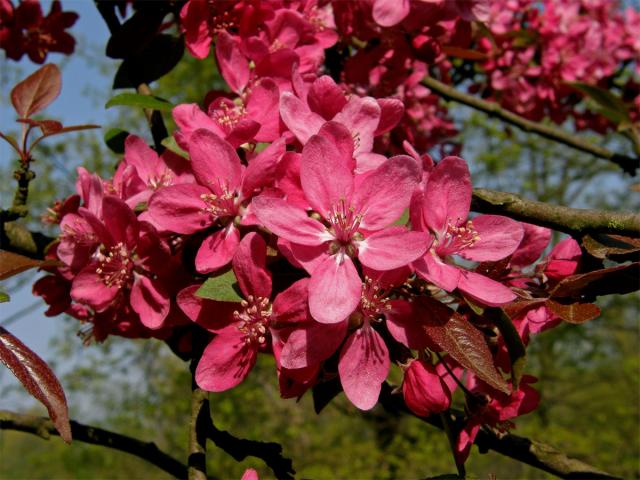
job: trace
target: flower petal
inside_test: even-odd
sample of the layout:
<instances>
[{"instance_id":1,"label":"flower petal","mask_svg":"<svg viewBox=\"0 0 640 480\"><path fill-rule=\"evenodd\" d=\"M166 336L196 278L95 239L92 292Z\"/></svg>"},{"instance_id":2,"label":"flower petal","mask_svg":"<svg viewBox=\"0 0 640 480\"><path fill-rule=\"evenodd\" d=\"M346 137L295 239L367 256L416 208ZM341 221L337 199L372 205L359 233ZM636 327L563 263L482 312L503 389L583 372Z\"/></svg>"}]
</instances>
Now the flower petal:
<instances>
[{"instance_id":1,"label":"flower petal","mask_svg":"<svg viewBox=\"0 0 640 480\"><path fill-rule=\"evenodd\" d=\"M449 292L453 291L458 285L460 275L460 271L457 267L444 263L433 251L428 251L426 255L414 262L413 266L417 274L426 280L433 283L437 286Z\"/></svg>"},{"instance_id":2,"label":"flower petal","mask_svg":"<svg viewBox=\"0 0 640 480\"><path fill-rule=\"evenodd\" d=\"M159 282L153 281L148 277L143 275L136 275L136 277L130 293L130 304L133 309L140 317L140 321L147 327L151 329L157 329L162 327L170 309L170 302L168 294Z\"/></svg>"},{"instance_id":3,"label":"flower petal","mask_svg":"<svg viewBox=\"0 0 640 480\"><path fill-rule=\"evenodd\" d=\"M458 284L458 289L473 299L485 305L492 306L499 306L511 302L516 298L516 294L512 290L500 283L477 273L464 270L460 270L460 276Z\"/></svg>"},{"instance_id":4,"label":"flower petal","mask_svg":"<svg viewBox=\"0 0 640 480\"><path fill-rule=\"evenodd\" d=\"M495 215L480 215L472 219L473 226L478 233L479 239L470 246L459 251L459 255L467 259L475 261L496 261L504 258L514 252L522 240L524 232L520 223L516 221L506 217Z\"/></svg>"},{"instance_id":5,"label":"flower petal","mask_svg":"<svg viewBox=\"0 0 640 480\"><path fill-rule=\"evenodd\" d=\"M292 242L304 245L320 245L328 240L328 233L324 225L312 218L308 217L304 210L289 205L285 200L277 198L260 196L253 199L252 203L254 208L254 211L260 222L275 234Z\"/></svg>"},{"instance_id":6,"label":"flower petal","mask_svg":"<svg viewBox=\"0 0 640 480\"><path fill-rule=\"evenodd\" d=\"M289 369L298 369L315 365L328 358L336 351L342 342L347 331L348 323L346 320L335 324L325 324L317 322L311 322L303 327L295 329L289 336L281 354L280 360L283 367Z\"/></svg>"},{"instance_id":7,"label":"flower petal","mask_svg":"<svg viewBox=\"0 0 640 480\"><path fill-rule=\"evenodd\" d=\"M359 305L362 288L362 282L352 260L346 256L342 261L338 261L338 256L328 256L314 271L309 282L309 306L311 314L316 320L322 323L337 323L346 319Z\"/></svg>"},{"instance_id":8,"label":"flower petal","mask_svg":"<svg viewBox=\"0 0 640 480\"><path fill-rule=\"evenodd\" d=\"M248 59L242 54L237 40L222 29L218 32L215 49L217 62L221 74L231 89L236 93L242 93L249 80L250 72Z\"/></svg>"},{"instance_id":9,"label":"flower petal","mask_svg":"<svg viewBox=\"0 0 640 480\"><path fill-rule=\"evenodd\" d=\"M358 253L358 257L363 264L370 268L383 271L398 268L407 265L422 256L427 249L429 238L428 233L408 231L403 227L391 227L374 233L369 236L363 241L359 243Z\"/></svg>"},{"instance_id":10,"label":"flower petal","mask_svg":"<svg viewBox=\"0 0 640 480\"><path fill-rule=\"evenodd\" d=\"M356 407L362 410L368 410L374 407L378 400L382 384L388 375L390 363L388 350L381 336L366 322L363 326L354 332L347 340L341 351L338 367L341 382L346 396Z\"/></svg>"},{"instance_id":11,"label":"flower petal","mask_svg":"<svg viewBox=\"0 0 640 480\"><path fill-rule=\"evenodd\" d=\"M196 270L200 273L209 273L223 267L229 263L232 259L240 242L240 231L231 223L229 226L217 231L205 239L197 252L195 262Z\"/></svg>"},{"instance_id":12,"label":"flower petal","mask_svg":"<svg viewBox=\"0 0 640 480\"><path fill-rule=\"evenodd\" d=\"M230 329L223 334L216 336L204 350L196 369L195 378L196 382L200 388L213 392L220 392L228 390L240 384L246 377L255 364L257 356L256 349L245 343L243 334L239 332L234 334Z\"/></svg>"},{"instance_id":13,"label":"flower petal","mask_svg":"<svg viewBox=\"0 0 640 480\"><path fill-rule=\"evenodd\" d=\"M208 205L202 200L201 196L211 194L210 190L200 185L188 184L180 184L163 188L154 193L149 200L148 209L145 215L145 220L161 231L168 231L183 234L191 234L207 228L215 221L215 217L203 212Z\"/></svg>"},{"instance_id":14,"label":"flower petal","mask_svg":"<svg viewBox=\"0 0 640 480\"><path fill-rule=\"evenodd\" d=\"M374 133L380 120L381 109L376 100L371 97L360 97L354 96L348 102L342 110L335 116L333 120L346 126L351 132L353 136L355 144L354 152L356 155L361 152L370 152L373 147L373 143Z\"/></svg>"},{"instance_id":15,"label":"flower petal","mask_svg":"<svg viewBox=\"0 0 640 480\"><path fill-rule=\"evenodd\" d=\"M210 188L213 192L218 192L217 187L223 185L230 191L237 190L240 185L241 175L241 162L234 148L226 141L208 130L198 129L192 135L190 140L189 151L192 167L196 178L199 183Z\"/></svg>"},{"instance_id":16,"label":"flower petal","mask_svg":"<svg viewBox=\"0 0 640 480\"><path fill-rule=\"evenodd\" d=\"M287 127L303 145L306 144L310 137L318 133L325 121L321 116L311 111L304 102L290 92L283 92L280 98L280 112L282 120Z\"/></svg>"},{"instance_id":17,"label":"flower petal","mask_svg":"<svg viewBox=\"0 0 640 480\"><path fill-rule=\"evenodd\" d=\"M238 281L239 286L246 298L251 295L257 297L269 298L271 294L272 284L271 274L266 267L266 258L267 250L266 243L260 235L254 232L249 232L240 242L238 246L232 262L234 272Z\"/></svg>"},{"instance_id":18,"label":"flower petal","mask_svg":"<svg viewBox=\"0 0 640 480\"><path fill-rule=\"evenodd\" d=\"M456 226L466 222L470 206L472 189L470 174L466 163L462 158L449 156L442 159L431 172L426 186L423 204L423 216L426 223L434 232L443 232L449 222Z\"/></svg>"}]
</instances>

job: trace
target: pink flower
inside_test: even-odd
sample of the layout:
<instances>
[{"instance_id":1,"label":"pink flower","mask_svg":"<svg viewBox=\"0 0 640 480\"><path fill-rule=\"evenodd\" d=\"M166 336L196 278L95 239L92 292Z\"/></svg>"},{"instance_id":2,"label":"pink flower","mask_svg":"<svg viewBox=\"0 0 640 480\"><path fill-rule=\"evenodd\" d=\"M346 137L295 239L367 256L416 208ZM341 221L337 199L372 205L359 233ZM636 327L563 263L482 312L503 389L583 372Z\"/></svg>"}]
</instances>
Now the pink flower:
<instances>
[{"instance_id":1,"label":"pink flower","mask_svg":"<svg viewBox=\"0 0 640 480\"><path fill-rule=\"evenodd\" d=\"M303 321L306 317L306 295L300 295L304 290L296 283L281 293L271 303L271 275L266 266L266 244L259 234L251 232L242 239L233 258L233 270L237 278L239 287L245 299L241 303L221 302L202 299L194 295L199 286L186 287L178 296L178 303L180 307L189 318L205 328L217 334L205 349L196 369L196 382L203 389L216 392L224 391L234 387L243 381L255 364L258 352L270 348L272 333L272 324Z\"/></svg>"},{"instance_id":2,"label":"pink flower","mask_svg":"<svg viewBox=\"0 0 640 480\"><path fill-rule=\"evenodd\" d=\"M251 160L246 168L242 164L234 148L227 142L208 130L198 129L191 136L189 153L194 174L197 184L180 184L159 189L149 200L148 210L142 217L164 232L173 232L181 234L192 234L213 226L221 227L206 238L199 249L196 258L196 267L199 272L206 273L219 269L230 262L240 241L240 232L237 226L245 220L249 203L256 190L270 184L273 180L277 163L284 152L285 145L282 139L274 143Z\"/></svg>"},{"instance_id":3,"label":"pink flower","mask_svg":"<svg viewBox=\"0 0 640 480\"><path fill-rule=\"evenodd\" d=\"M479 215L471 220L467 220L471 198L471 180L466 162L458 157L446 157L430 172L424 193L415 197L412 202L411 219L414 228L430 232L432 242L429 251L419 260L412 264L419 275L446 291L452 291L457 288L470 297L492 307L512 301L516 296L509 288L494 280L474 272L463 269L446 262L447 258L452 255L459 255L468 260L484 262L499 260L511 254L519 245L523 236L523 230L519 223L506 217L491 215Z\"/></svg>"},{"instance_id":4,"label":"pink flower","mask_svg":"<svg viewBox=\"0 0 640 480\"><path fill-rule=\"evenodd\" d=\"M284 199L261 196L253 201L256 217L272 232L290 243L291 256L311 274L309 289L309 303L312 316L321 323L339 323L354 311L360 301L361 281L353 261L356 257L364 265L375 270L389 270L402 267L423 254L427 246L425 234L407 231L404 227L387 227L404 212L420 177L419 167L411 157L403 156L393 157L363 177L355 177L353 171L353 146L349 134L338 137L315 135L309 141L302 151L300 171L301 185L309 204L317 213L321 221L308 216L304 210L289 203Z\"/></svg>"},{"instance_id":5,"label":"pink flower","mask_svg":"<svg viewBox=\"0 0 640 480\"><path fill-rule=\"evenodd\" d=\"M419 416L424 417L430 416L431 414L443 412L449 408L451 401L451 391L445 382L438 373L433 365L420 360L411 360L408 367L405 371L402 387L403 394L406 405L412 412Z\"/></svg>"},{"instance_id":6,"label":"pink flower","mask_svg":"<svg viewBox=\"0 0 640 480\"><path fill-rule=\"evenodd\" d=\"M163 251L161 243L154 230L147 224L139 223L133 211L121 200L112 196L105 196L102 202L103 219L99 218L83 207L79 209L79 214L90 226L97 240L98 246L96 250L91 256L91 261L72 279L71 296L74 301L90 306L95 312L102 312L121 303L130 303L131 307L140 317L143 324L152 329L162 327L169 312L170 305L168 293L161 278L150 272L158 272L160 264L166 272L168 267L168 253Z\"/></svg>"}]
</instances>

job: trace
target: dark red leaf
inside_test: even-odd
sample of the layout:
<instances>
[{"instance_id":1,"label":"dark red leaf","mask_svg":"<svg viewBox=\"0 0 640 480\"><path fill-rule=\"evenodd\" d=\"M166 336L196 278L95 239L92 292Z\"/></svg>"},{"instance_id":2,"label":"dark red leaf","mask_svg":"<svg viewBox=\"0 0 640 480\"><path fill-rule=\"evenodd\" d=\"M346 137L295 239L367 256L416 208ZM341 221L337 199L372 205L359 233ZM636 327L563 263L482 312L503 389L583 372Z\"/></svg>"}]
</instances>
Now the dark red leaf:
<instances>
[{"instance_id":1,"label":"dark red leaf","mask_svg":"<svg viewBox=\"0 0 640 480\"><path fill-rule=\"evenodd\" d=\"M640 272L640 263L634 263L602 269L591 272L569 276L558 283L550 293L550 297L562 298L563 297L575 297L583 295L596 296L611 294L623 294L635 291L640 288L640 281L638 280Z\"/></svg>"},{"instance_id":2,"label":"dark red leaf","mask_svg":"<svg viewBox=\"0 0 640 480\"><path fill-rule=\"evenodd\" d=\"M19 122L28 124L34 126L40 127L43 134L48 135L55 133L61 130L63 126L61 122L54 120L35 120L26 118L16 120Z\"/></svg>"},{"instance_id":3,"label":"dark red leaf","mask_svg":"<svg viewBox=\"0 0 640 480\"><path fill-rule=\"evenodd\" d=\"M0 138L2 138L10 144L19 155L23 154L22 153L20 148L17 142L12 136L3 134L4 133L0 132Z\"/></svg>"},{"instance_id":4,"label":"dark red leaf","mask_svg":"<svg viewBox=\"0 0 640 480\"><path fill-rule=\"evenodd\" d=\"M42 359L19 340L2 327L0 327L0 359L18 379L29 393L45 405L50 417L63 440L69 444L72 439L66 399L63 389L55 375L48 365Z\"/></svg>"},{"instance_id":5,"label":"dark red leaf","mask_svg":"<svg viewBox=\"0 0 640 480\"><path fill-rule=\"evenodd\" d=\"M563 303L553 300L547 300L546 306L565 321L569 323L580 324L593 319L600 315L600 309L596 304L578 302L568 303Z\"/></svg>"},{"instance_id":6,"label":"dark red leaf","mask_svg":"<svg viewBox=\"0 0 640 480\"><path fill-rule=\"evenodd\" d=\"M424 321L423 325L426 333L437 346L447 353L462 366L472 371L482 380L494 388L509 395L511 389L494 365L492 356L483 334L462 316L440 302L423 297L416 300L422 302L424 307L431 310L432 316Z\"/></svg>"},{"instance_id":7,"label":"dark red leaf","mask_svg":"<svg viewBox=\"0 0 640 480\"><path fill-rule=\"evenodd\" d=\"M17 274L32 268L51 266L55 266L61 264L56 260L44 260L46 261L32 259L25 256L2 250L0 250L0 280L3 280Z\"/></svg>"},{"instance_id":8,"label":"dark red leaf","mask_svg":"<svg viewBox=\"0 0 640 480\"><path fill-rule=\"evenodd\" d=\"M11 92L11 101L19 117L26 118L43 109L48 105L59 95L61 87L61 77L60 72L57 66L53 64L46 64L31 75L16 85Z\"/></svg>"},{"instance_id":9,"label":"dark red leaf","mask_svg":"<svg viewBox=\"0 0 640 480\"><path fill-rule=\"evenodd\" d=\"M133 16L126 21L118 30L113 33L107 44L106 53L109 58L128 58L139 53L155 36L159 30L163 19L167 12L162 8L144 8L135 12Z\"/></svg>"},{"instance_id":10,"label":"dark red leaf","mask_svg":"<svg viewBox=\"0 0 640 480\"><path fill-rule=\"evenodd\" d=\"M636 238L627 237L619 235L595 234L585 236L582 240L582 244L589 254L597 258L602 259L609 258L621 262L627 260L637 260L640 256L640 239Z\"/></svg>"},{"instance_id":11,"label":"dark red leaf","mask_svg":"<svg viewBox=\"0 0 640 480\"><path fill-rule=\"evenodd\" d=\"M546 301L546 298L537 299L525 300L520 299L505 305L501 307L504 312L512 319L529 309L534 308L542 304Z\"/></svg>"},{"instance_id":12,"label":"dark red leaf","mask_svg":"<svg viewBox=\"0 0 640 480\"><path fill-rule=\"evenodd\" d=\"M50 136L62 134L77 131L100 128L100 125L94 125L89 124L85 125L78 125L66 127L63 127L58 130L53 131L48 133L44 133L41 137L38 138L31 144L30 149L31 150L42 140Z\"/></svg>"}]
</instances>

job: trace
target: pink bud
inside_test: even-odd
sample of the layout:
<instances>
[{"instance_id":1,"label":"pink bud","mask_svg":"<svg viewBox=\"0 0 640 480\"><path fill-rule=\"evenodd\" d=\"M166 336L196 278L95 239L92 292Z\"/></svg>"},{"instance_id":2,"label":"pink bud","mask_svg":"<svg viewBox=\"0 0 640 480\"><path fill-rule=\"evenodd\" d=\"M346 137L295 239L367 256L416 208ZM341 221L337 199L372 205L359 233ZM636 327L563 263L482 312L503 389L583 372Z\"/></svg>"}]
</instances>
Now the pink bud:
<instances>
[{"instance_id":1,"label":"pink bud","mask_svg":"<svg viewBox=\"0 0 640 480\"><path fill-rule=\"evenodd\" d=\"M405 373L403 384L403 393L406 404L412 412L419 416L424 417L444 411L449 408L451 400L451 394L448 387L437 373L435 367L422 361L412 361Z\"/></svg>"}]
</instances>

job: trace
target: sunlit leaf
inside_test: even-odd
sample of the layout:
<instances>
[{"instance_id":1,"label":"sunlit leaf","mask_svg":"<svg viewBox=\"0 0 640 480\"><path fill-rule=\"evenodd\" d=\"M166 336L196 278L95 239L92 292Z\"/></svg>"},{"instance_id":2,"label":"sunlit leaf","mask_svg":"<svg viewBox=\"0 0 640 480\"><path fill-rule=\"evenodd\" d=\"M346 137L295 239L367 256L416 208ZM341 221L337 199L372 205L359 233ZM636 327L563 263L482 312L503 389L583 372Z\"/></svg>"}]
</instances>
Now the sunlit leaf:
<instances>
[{"instance_id":1,"label":"sunlit leaf","mask_svg":"<svg viewBox=\"0 0 640 480\"><path fill-rule=\"evenodd\" d=\"M238 287L237 280L233 271L229 269L229 271L219 276L207 279L201 287L196 291L196 295L202 298L218 301L231 302L238 302L242 301L242 297L238 293Z\"/></svg>"},{"instance_id":2,"label":"sunlit leaf","mask_svg":"<svg viewBox=\"0 0 640 480\"><path fill-rule=\"evenodd\" d=\"M53 64L46 64L14 87L11 93L11 101L19 117L26 118L48 106L59 95L61 88L61 77L60 72L57 66Z\"/></svg>"},{"instance_id":3,"label":"sunlit leaf","mask_svg":"<svg viewBox=\"0 0 640 480\"><path fill-rule=\"evenodd\" d=\"M173 107L173 104L161 98L155 96L130 93L122 93L113 97L105 104L105 108L109 108L115 106L128 106L152 109L162 111L171 111Z\"/></svg>"}]
</instances>

